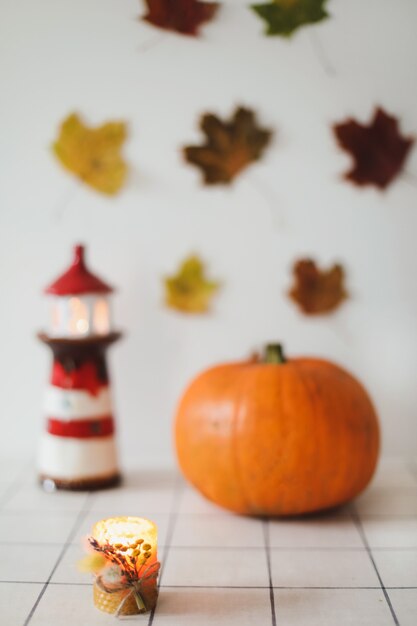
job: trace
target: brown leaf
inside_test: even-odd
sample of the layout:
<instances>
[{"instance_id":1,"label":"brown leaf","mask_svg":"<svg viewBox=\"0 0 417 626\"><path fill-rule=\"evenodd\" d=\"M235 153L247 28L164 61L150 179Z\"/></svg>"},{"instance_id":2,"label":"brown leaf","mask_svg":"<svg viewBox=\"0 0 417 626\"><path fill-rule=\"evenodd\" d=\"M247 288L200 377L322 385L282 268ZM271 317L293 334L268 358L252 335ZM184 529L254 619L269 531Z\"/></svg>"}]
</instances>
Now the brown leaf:
<instances>
[{"instance_id":1,"label":"brown leaf","mask_svg":"<svg viewBox=\"0 0 417 626\"><path fill-rule=\"evenodd\" d=\"M360 186L367 185L374 185L384 190L398 175L403 167L408 154L414 142L414 138L402 136L399 131L397 118L389 115L381 108L377 108L374 113L374 118L368 126L359 123L352 118L333 126L333 130L340 146L352 155L354 162L352 169L345 174L345 178Z\"/></svg>"},{"instance_id":2,"label":"brown leaf","mask_svg":"<svg viewBox=\"0 0 417 626\"><path fill-rule=\"evenodd\" d=\"M156 26L166 30L171 30L188 35L197 36L200 25L205 22L211 20L214 16L218 9L218 4L213 2L201 2L197 0L146 0L148 12L142 19Z\"/></svg>"},{"instance_id":3,"label":"brown leaf","mask_svg":"<svg viewBox=\"0 0 417 626\"><path fill-rule=\"evenodd\" d=\"M343 268L340 264L336 264L327 270L320 270L316 265L314 261L309 259L302 259L295 262L293 267L294 283L288 294L296 303L305 314L310 315L329 313L337 309L340 305L348 296L344 286L345 273Z\"/></svg>"},{"instance_id":4,"label":"brown leaf","mask_svg":"<svg viewBox=\"0 0 417 626\"><path fill-rule=\"evenodd\" d=\"M188 146L184 148L184 158L190 163L202 169L204 184L230 184L236 176L251 163L260 159L272 136L272 131L259 127L257 123L255 114L252 110L239 107L235 111L230 121L223 121L213 114L206 114L201 117L200 126L206 137L205 143L201 146Z\"/></svg>"}]
</instances>

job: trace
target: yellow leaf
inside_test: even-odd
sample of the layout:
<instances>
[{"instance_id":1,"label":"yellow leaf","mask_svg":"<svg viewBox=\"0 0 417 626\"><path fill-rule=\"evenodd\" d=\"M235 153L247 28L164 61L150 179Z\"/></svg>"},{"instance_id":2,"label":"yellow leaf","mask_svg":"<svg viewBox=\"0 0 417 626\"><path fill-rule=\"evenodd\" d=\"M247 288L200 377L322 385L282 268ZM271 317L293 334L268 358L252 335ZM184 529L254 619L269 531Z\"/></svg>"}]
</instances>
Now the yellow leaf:
<instances>
[{"instance_id":1,"label":"yellow leaf","mask_svg":"<svg viewBox=\"0 0 417 626\"><path fill-rule=\"evenodd\" d=\"M79 571L83 572L92 573L96 573L103 569L106 566L107 562L106 558L101 554L96 553L92 553L87 555L82 559L78 563L78 567Z\"/></svg>"},{"instance_id":2,"label":"yellow leaf","mask_svg":"<svg viewBox=\"0 0 417 626\"><path fill-rule=\"evenodd\" d=\"M208 311L212 297L219 288L219 283L206 279L204 265L198 256L193 255L184 260L176 274L170 277L164 278L165 290L165 301L167 306L187 313L203 313Z\"/></svg>"},{"instance_id":3,"label":"yellow leaf","mask_svg":"<svg viewBox=\"0 0 417 626\"><path fill-rule=\"evenodd\" d=\"M127 172L127 165L119 153L127 134L125 122L108 122L96 128L86 127L77 114L73 113L66 118L61 125L59 135L52 147L55 154L63 166L77 176L84 182L100 192L110 195L116 194L124 184Z\"/></svg>"}]
</instances>

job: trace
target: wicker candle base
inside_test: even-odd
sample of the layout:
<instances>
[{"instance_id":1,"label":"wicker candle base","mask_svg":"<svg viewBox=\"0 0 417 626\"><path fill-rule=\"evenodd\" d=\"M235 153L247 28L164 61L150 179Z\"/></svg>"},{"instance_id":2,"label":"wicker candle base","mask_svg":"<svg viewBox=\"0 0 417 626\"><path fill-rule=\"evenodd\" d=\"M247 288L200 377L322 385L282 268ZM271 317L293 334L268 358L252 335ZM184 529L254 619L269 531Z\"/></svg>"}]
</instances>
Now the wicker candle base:
<instances>
[{"instance_id":1,"label":"wicker candle base","mask_svg":"<svg viewBox=\"0 0 417 626\"><path fill-rule=\"evenodd\" d=\"M134 595L129 588L113 592L106 592L99 587L95 582L93 585L93 597L95 606L101 611L113 614L117 612L120 606L119 615L133 615L147 612L153 609L156 605L158 590L156 584L151 585L147 585L147 588L142 595L145 604L144 608L140 609Z\"/></svg>"},{"instance_id":2,"label":"wicker candle base","mask_svg":"<svg viewBox=\"0 0 417 626\"><path fill-rule=\"evenodd\" d=\"M119 612L120 615L131 615L138 614L145 611L139 609L133 593L131 593L129 589L118 591L112 593L103 591L95 582L93 588L93 597L95 606L102 611L113 614L116 613L121 604L128 594L130 593L130 595L124 603Z\"/></svg>"}]
</instances>

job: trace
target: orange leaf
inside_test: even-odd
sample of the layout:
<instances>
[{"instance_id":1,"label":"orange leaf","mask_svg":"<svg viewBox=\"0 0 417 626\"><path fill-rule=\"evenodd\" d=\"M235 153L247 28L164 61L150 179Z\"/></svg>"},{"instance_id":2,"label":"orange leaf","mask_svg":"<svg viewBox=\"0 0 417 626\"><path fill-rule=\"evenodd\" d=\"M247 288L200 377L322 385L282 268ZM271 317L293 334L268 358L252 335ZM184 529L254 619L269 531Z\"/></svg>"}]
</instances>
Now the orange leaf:
<instances>
[{"instance_id":1,"label":"orange leaf","mask_svg":"<svg viewBox=\"0 0 417 626\"><path fill-rule=\"evenodd\" d=\"M202 169L204 184L229 184L244 169L251 163L260 159L271 138L272 134L270 130L259 127L257 123L255 113L251 110L240 107L237 108L230 121L223 121L213 114L206 114L201 117L200 126L206 137L205 143L201 146L188 146L184 148L184 158L190 163Z\"/></svg>"},{"instance_id":2,"label":"orange leaf","mask_svg":"<svg viewBox=\"0 0 417 626\"><path fill-rule=\"evenodd\" d=\"M320 270L316 265L314 261L309 259L302 259L295 262L293 267L294 283L289 292L289 296L294 300L304 314L311 315L329 313L337 309L340 305L348 296L344 286L345 273L343 268L340 264L336 264L327 270Z\"/></svg>"}]
</instances>

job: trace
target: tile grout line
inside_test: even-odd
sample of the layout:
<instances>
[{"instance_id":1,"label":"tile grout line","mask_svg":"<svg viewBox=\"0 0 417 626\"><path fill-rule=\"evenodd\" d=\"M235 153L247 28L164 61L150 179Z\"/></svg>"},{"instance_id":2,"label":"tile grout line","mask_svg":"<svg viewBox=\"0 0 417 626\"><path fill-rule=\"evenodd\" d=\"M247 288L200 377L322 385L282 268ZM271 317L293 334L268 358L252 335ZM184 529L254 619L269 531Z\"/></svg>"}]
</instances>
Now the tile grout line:
<instances>
[{"instance_id":1,"label":"tile grout line","mask_svg":"<svg viewBox=\"0 0 417 626\"><path fill-rule=\"evenodd\" d=\"M269 530L269 520L265 518L262 522L263 533L264 537L264 541L267 563L268 574L269 584L270 606L271 610L271 620L272 626L276 626L276 614L275 605L274 588L272 582L271 559L270 549Z\"/></svg>"},{"instance_id":2,"label":"tile grout line","mask_svg":"<svg viewBox=\"0 0 417 626\"><path fill-rule=\"evenodd\" d=\"M92 492L88 492L86 500L79 513L67 538L48 577L24 623L23 626L27 626L30 622L54 574L68 549L72 545L72 541L75 535L89 511L92 503L93 496Z\"/></svg>"},{"instance_id":3,"label":"tile grout line","mask_svg":"<svg viewBox=\"0 0 417 626\"><path fill-rule=\"evenodd\" d=\"M352 505L352 518L360 535L378 579L386 601L392 616L395 625L400 626L397 616L395 612L388 593L386 588L383 582L375 561L368 541L361 521L358 513L353 503Z\"/></svg>"},{"instance_id":4,"label":"tile grout line","mask_svg":"<svg viewBox=\"0 0 417 626\"><path fill-rule=\"evenodd\" d=\"M274 585L272 589L287 590L308 590L312 591L319 590L357 590L372 591L381 590L380 585L376 586L295 586ZM269 590L270 586L252 585L178 585L171 584L158 586L163 589L246 589ZM67 586L90 587L92 582L70 582L50 581L47 586ZM0 585L4 584L31 585L43 585L44 583L40 581L26 581L16 580L14 581L0 581ZM417 590L417 586L386 586L386 590Z\"/></svg>"},{"instance_id":5,"label":"tile grout line","mask_svg":"<svg viewBox=\"0 0 417 626\"><path fill-rule=\"evenodd\" d=\"M303 546L269 546L270 551L285 552L367 552L366 546ZM257 551L264 546L222 546L222 547L206 545L169 545L170 549L177 550L206 550L211 551L216 548L222 551L236 551L249 550ZM62 546L62 542L18 541L0 541L0 546L52 547L55 546ZM417 545L412 546L375 546L372 548L373 552L413 552L417 551ZM163 549L167 547L165 544L158 544L158 548ZM78 545L78 541L74 543L70 542L72 546ZM0 582L9 582L4 580Z\"/></svg>"},{"instance_id":6,"label":"tile grout line","mask_svg":"<svg viewBox=\"0 0 417 626\"><path fill-rule=\"evenodd\" d=\"M179 511L179 504L181 499L183 487L184 487L181 477L178 475L174 486L172 503L164 544L164 556L159 575L158 590L161 586L162 577L169 554L173 535ZM152 610L149 617L148 626L152 626L155 617L156 605Z\"/></svg>"}]
</instances>

